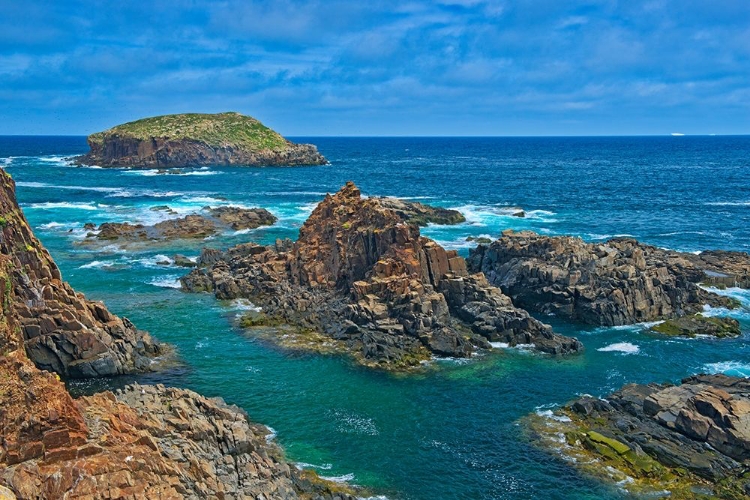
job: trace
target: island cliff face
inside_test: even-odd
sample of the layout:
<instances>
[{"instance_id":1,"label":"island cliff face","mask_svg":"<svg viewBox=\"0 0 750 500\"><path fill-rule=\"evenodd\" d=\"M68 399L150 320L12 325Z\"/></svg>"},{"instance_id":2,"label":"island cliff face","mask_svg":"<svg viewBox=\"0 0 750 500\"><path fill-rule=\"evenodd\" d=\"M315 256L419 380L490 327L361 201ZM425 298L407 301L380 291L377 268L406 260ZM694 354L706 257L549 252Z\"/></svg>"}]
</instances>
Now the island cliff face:
<instances>
[{"instance_id":1,"label":"island cliff face","mask_svg":"<svg viewBox=\"0 0 750 500\"><path fill-rule=\"evenodd\" d=\"M395 369L413 367L433 355L467 357L477 348L491 348L490 342L501 342L509 345L532 344L536 350L553 354L564 354L582 350L579 340L555 334L552 329L515 306L499 289L489 284L482 273L468 274L464 258L419 235L418 225L406 223L401 215L377 198L362 198L355 184L348 183L337 194L326 196L302 227L296 243L278 241L275 246L241 245L226 252L205 251L198 263L203 266L182 279L183 288L190 291L211 291L220 299L248 298L263 308L263 313L246 319L245 326L268 326L291 325L301 334L316 332L325 334L323 343L338 342L361 363Z\"/></svg>"},{"instance_id":2,"label":"island cliff face","mask_svg":"<svg viewBox=\"0 0 750 500\"><path fill-rule=\"evenodd\" d=\"M355 500L347 487L321 480L311 473L299 471L285 460L279 447L268 440L269 428L249 422L243 411L220 400L205 398L191 391L157 386L130 385L116 393L106 392L73 400L56 372L64 376L92 376L128 373L144 369L149 357L161 348L129 322L112 315L102 304L89 301L61 280L58 268L32 233L15 200L13 180L0 171L1 242L0 247L0 283L3 289L0 304L0 498L13 500L134 498L139 500L156 499L253 498Z\"/></svg>"},{"instance_id":3,"label":"island cliff face","mask_svg":"<svg viewBox=\"0 0 750 500\"><path fill-rule=\"evenodd\" d=\"M93 134L88 137L90 152L76 159L77 163L107 167L149 167L164 168L212 165L278 166L322 165L328 163L314 145L292 143L254 118L231 112L216 114L183 114L152 117L120 125L106 131Z\"/></svg>"}]
</instances>

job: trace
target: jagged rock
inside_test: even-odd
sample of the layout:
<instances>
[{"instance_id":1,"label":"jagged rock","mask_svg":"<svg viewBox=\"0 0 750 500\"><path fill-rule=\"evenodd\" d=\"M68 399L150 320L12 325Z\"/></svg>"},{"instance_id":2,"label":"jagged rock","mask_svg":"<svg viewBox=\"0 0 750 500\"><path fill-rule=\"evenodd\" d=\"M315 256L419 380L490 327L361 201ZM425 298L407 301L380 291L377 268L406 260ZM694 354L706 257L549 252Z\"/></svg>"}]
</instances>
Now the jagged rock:
<instances>
[{"instance_id":1,"label":"jagged rock","mask_svg":"<svg viewBox=\"0 0 750 500\"><path fill-rule=\"evenodd\" d=\"M734 307L733 300L703 290L697 285L705 276L703 269L696 265L692 254L683 254L646 245L632 239L619 238L600 244L588 244L579 238L542 236L528 231L519 232L505 231L501 238L489 245L481 245L472 251L468 260L469 269L473 272L483 271L490 282L512 297L516 306L596 325L619 325L673 318L702 311L704 304L721 307Z\"/></svg>"},{"instance_id":2,"label":"jagged rock","mask_svg":"<svg viewBox=\"0 0 750 500\"><path fill-rule=\"evenodd\" d=\"M457 210L449 209L427 205L417 202L410 202L396 198L388 197L378 197L377 199L382 207L387 208L393 211L405 221L420 226L425 226L431 223L442 225L452 225L462 223L466 221L465 217Z\"/></svg>"},{"instance_id":3,"label":"jagged rock","mask_svg":"<svg viewBox=\"0 0 750 500\"><path fill-rule=\"evenodd\" d=\"M273 246L246 244L235 247L223 254L214 250L204 252L199 260L200 267L181 280L184 289L190 291L211 290L220 299L247 298L263 308L266 318L290 324L301 330L319 331L340 342L363 364L379 363L389 367L410 367L434 354L466 357L476 348L490 348L488 341L501 341L510 344L532 344L541 351L558 355L583 349L577 340L561 336L513 305L508 297L487 282L482 274L469 275L463 258L420 235L417 225L404 223L402 217L375 198L362 198L357 187L349 183L334 196L327 195L300 229L300 238L294 243L279 241Z\"/></svg>"},{"instance_id":4,"label":"jagged rock","mask_svg":"<svg viewBox=\"0 0 750 500\"><path fill-rule=\"evenodd\" d=\"M4 297L12 306L12 314L18 318L18 326L23 339L23 345L30 359L40 368L53 371L66 378L82 378L151 371L152 361L163 352L161 346L145 332L137 329L129 320L112 315L102 303L89 301L81 294L74 291L62 278L59 270L44 247L33 234L15 199L15 185L9 175L0 171L0 207L5 223L0 234L0 251L9 261L8 277L5 282Z\"/></svg>"},{"instance_id":5,"label":"jagged rock","mask_svg":"<svg viewBox=\"0 0 750 500\"><path fill-rule=\"evenodd\" d=\"M707 335L721 338L726 337L736 337L741 334L740 325L738 321L732 318L707 317L700 315L692 315L665 321L659 324L652 326L649 330L665 335L694 337L698 335Z\"/></svg>"},{"instance_id":6,"label":"jagged rock","mask_svg":"<svg viewBox=\"0 0 750 500\"><path fill-rule=\"evenodd\" d=\"M74 159L80 164L108 167L158 167L161 174L180 174L180 170L167 170L168 168L207 165L245 165L249 166L268 165L290 166L303 165L323 165L327 162L314 145L292 143L253 118L232 112L214 114L182 114L151 117L120 125L106 131L93 134L88 137L90 152Z\"/></svg>"},{"instance_id":7,"label":"jagged rock","mask_svg":"<svg viewBox=\"0 0 750 500\"><path fill-rule=\"evenodd\" d=\"M172 256L172 261L175 266L181 267L185 267L189 268L198 266L196 262L185 256L180 254L176 254Z\"/></svg>"},{"instance_id":8,"label":"jagged rock","mask_svg":"<svg viewBox=\"0 0 750 500\"><path fill-rule=\"evenodd\" d=\"M204 207L205 215L194 214L179 218L165 220L150 226L145 226L141 224L119 223L104 223L100 225L96 234L92 233L86 237L90 240L95 239L102 240L139 241L185 239L203 239L229 227L234 230L249 229L254 229L261 226L274 224L277 218L265 209L259 208L248 209L232 206L214 208Z\"/></svg>"},{"instance_id":9,"label":"jagged rock","mask_svg":"<svg viewBox=\"0 0 750 500\"><path fill-rule=\"evenodd\" d=\"M708 496L732 499L744 498L750 482L746 472L750 466L750 380L722 375L698 375L683 380L681 385L628 385L603 400L585 396L567 405L550 418L532 417L529 422L539 441L545 447L553 447L573 458L587 471L619 481L628 475L632 479L622 482L633 493L650 493L667 490L673 498L692 498L698 486L703 490L709 489ZM567 444L560 447L559 433L564 435Z\"/></svg>"},{"instance_id":10,"label":"jagged rock","mask_svg":"<svg viewBox=\"0 0 750 500\"><path fill-rule=\"evenodd\" d=\"M229 206L208 208L211 215L222 222L228 225L235 230L254 229L261 226L274 224L277 220L275 216L265 209L260 208L254 209L244 209L239 207Z\"/></svg>"},{"instance_id":11,"label":"jagged rock","mask_svg":"<svg viewBox=\"0 0 750 500\"><path fill-rule=\"evenodd\" d=\"M13 183L8 175L0 171L0 207L3 222L0 237L0 280L3 289L0 305L0 498L38 500L63 498L85 500L127 498L136 500L226 498L355 500L352 489L322 480L313 473L299 471L285 460L279 447L266 439L270 432L266 427L250 423L243 411L218 399L207 399L191 391L155 386L129 385L116 394L106 392L74 400L57 374L38 369L30 360L66 375L111 375L145 368L138 364L159 350L147 334L137 331L128 320L115 317L100 303L88 301L61 280L59 271L45 249L34 237L16 203ZM40 362L40 352L50 360ZM42 344L47 351L37 351Z\"/></svg>"}]
</instances>

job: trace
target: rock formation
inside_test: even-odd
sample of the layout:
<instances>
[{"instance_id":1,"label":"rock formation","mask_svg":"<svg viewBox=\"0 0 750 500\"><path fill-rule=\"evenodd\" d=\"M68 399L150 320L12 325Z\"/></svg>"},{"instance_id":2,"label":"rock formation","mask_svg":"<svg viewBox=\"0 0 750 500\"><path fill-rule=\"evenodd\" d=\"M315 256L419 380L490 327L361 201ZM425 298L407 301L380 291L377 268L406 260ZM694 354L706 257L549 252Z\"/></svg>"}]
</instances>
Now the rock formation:
<instances>
[{"instance_id":1,"label":"rock formation","mask_svg":"<svg viewBox=\"0 0 750 500\"><path fill-rule=\"evenodd\" d=\"M729 337L736 337L742 334L738 320L732 318L708 317L700 314L684 316L679 318L667 320L651 327L651 331L670 336L678 336L695 337L699 335L703 335L712 336L720 338Z\"/></svg>"},{"instance_id":2,"label":"rock formation","mask_svg":"<svg viewBox=\"0 0 750 500\"><path fill-rule=\"evenodd\" d=\"M87 300L83 295L74 291L62 278L60 272L47 251L32 233L24 216L17 205L14 181L5 173L0 171L0 250L7 261L7 277L3 286L3 297L16 321L19 334L29 358L40 368L53 371L66 378L93 377L150 371L153 359L162 352L161 347L145 332L138 330L128 319L115 316L101 303Z\"/></svg>"},{"instance_id":3,"label":"rock formation","mask_svg":"<svg viewBox=\"0 0 750 500\"><path fill-rule=\"evenodd\" d=\"M378 197L377 199L381 206L389 209L394 212L406 222L420 226L425 226L430 223L444 225L452 225L461 223L466 221L465 217L457 210L427 205L417 202L412 202L390 197Z\"/></svg>"},{"instance_id":4,"label":"rock formation","mask_svg":"<svg viewBox=\"0 0 750 500\"><path fill-rule=\"evenodd\" d=\"M595 325L619 325L673 318L702 311L704 304L720 307L734 307L735 302L702 289L697 283L707 280L709 268L728 271L727 266L706 263L698 256L661 249L626 238L613 239L601 244L591 244L575 237L546 237L527 231L520 232L506 231L501 238L489 245L481 245L471 252L467 263L472 272L484 272L489 281L511 296L517 306ZM746 254L742 254L744 260L737 256L732 273L748 272L750 265ZM749 264L743 269L742 262Z\"/></svg>"},{"instance_id":5,"label":"rock formation","mask_svg":"<svg viewBox=\"0 0 750 500\"><path fill-rule=\"evenodd\" d=\"M86 241L101 240L113 241L111 240L139 241L205 238L227 229L236 230L253 229L263 226L274 224L278 219L266 209L260 208L247 209L233 206L217 207L218 208L204 207L205 215L197 214L188 215L182 218L168 219L149 226L139 224L103 222L96 232L91 232L87 237Z\"/></svg>"},{"instance_id":6,"label":"rock formation","mask_svg":"<svg viewBox=\"0 0 750 500\"><path fill-rule=\"evenodd\" d=\"M633 493L648 494L669 492L669 498L709 498L742 499L750 495L750 380L722 375L700 375L684 379L681 385L628 385L604 399L583 396L550 416L532 416L528 421L534 437L541 445L563 453L588 472L617 482Z\"/></svg>"},{"instance_id":7,"label":"rock formation","mask_svg":"<svg viewBox=\"0 0 750 500\"><path fill-rule=\"evenodd\" d=\"M0 227L0 282L4 289L0 305L0 498L13 500L129 498L140 500L159 499L252 498L355 500L348 487L329 483L308 472L300 472L284 460L280 448L266 439L270 432L266 427L250 423L242 411L217 399L208 399L188 390L132 385L115 394L106 392L73 400L58 375L38 368L32 363L67 376L113 375L148 368L149 356L159 352L159 347L143 332L108 312L102 304L88 301L60 279L60 273L47 252L34 237L16 203L12 179L0 171Z\"/></svg>"},{"instance_id":8,"label":"rock formation","mask_svg":"<svg viewBox=\"0 0 750 500\"><path fill-rule=\"evenodd\" d=\"M282 166L313 165L323 165L328 161L319 153L314 145L292 143L253 118L232 112L216 114L182 114L151 117L120 125L106 131L93 134L88 137L90 152L75 159L80 164L108 167L135 167L168 168L207 165Z\"/></svg>"},{"instance_id":9,"label":"rock formation","mask_svg":"<svg viewBox=\"0 0 750 500\"><path fill-rule=\"evenodd\" d=\"M413 366L435 354L447 356L469 356L475 347L490 348L490 341L511 344L533 344L538 351L562 355L583 349L578 340L561 336L513 305L510 299L488 283L483 274L468 274L463 258L420 235L418 226L402 222L402 217L375 198L362 198L357 187L349 183L333 196L327 195L301 228L299 238L295 243L278 241L275 246L265 247L252 244L239 245L226 252L205 251L198 262L201 267L182 279L183 288L190 291L211 291L220 299L247 298L263 308L263 315L246 320L246 325L291 324L299 332L320 332L340 343L362 363L398 368Z\"/></svg>"}]
</instances>

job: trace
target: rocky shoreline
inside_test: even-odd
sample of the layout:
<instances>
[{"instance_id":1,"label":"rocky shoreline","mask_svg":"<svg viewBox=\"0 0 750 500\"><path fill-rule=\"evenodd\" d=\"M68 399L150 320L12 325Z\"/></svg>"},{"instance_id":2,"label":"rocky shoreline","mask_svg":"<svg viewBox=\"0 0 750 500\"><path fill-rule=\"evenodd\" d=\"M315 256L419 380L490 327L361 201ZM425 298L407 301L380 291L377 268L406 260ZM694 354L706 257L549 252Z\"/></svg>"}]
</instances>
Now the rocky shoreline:
<instances>
[{"instance_id":1,"label":"rocky shoreline","mask_svg":"<svg viewBox=\"0 0 750 500\"><path fill-rule=\"evenodd\" d=\"M301 471L286 461L279 447L267 439L270 432L265 426L250 423L243 411L218 399L207 399L191 391L157 386L129 385L116 393L106 392L73 400L60 378L93 377L135 373L153 369L155 356L163 356L167 349L127 320L111 314L103 304L87 300L65 283L49 254L33 234L16 201L14 182L5 172L0 172L0 251L0 282L5 283L0 309L0 499L100 498L167 499L234 498L355 500L354 491L347 486L322 480L310 471Z\"/></svg>"},{"instance_id":2,"label":"rocky shoreline","mask_svg":"<svg viewBox=\"0 0 750 500\"><path fill-rule=\"evenodd\" d=\"M684 379L680 385L628 385L603 399L584 396L553 412L528 417L524 422L532 440L545 449L557 452L588 474L617 484L630 493L647 496L666 496L677 499L707 498L742 499L750 496L750 379L721 375L698 375Z\"/></svg>"},{"instance_id":3,"label":"rocky shoreline","mask_svg":"<svg viewBox=\"0 0 750 500\"><path fill-rule=\"evenodd\" d=\"M322 341L336 341L361 364L392 369L407 369L416 367L433 356L469 357L477 349L492 349L491 341L510 345L531 344L535 350L551 354L579 353L583 348L579 340L559 335L514 305L500 290L490 285L481 273L469 274L463 258L420 235L418 227L380 198L363 198L354 183L348 183L337 194L326 196L302 227L297 242L281 241L269 247L252 244L239 245L225 252L205 251L199 260L199 268L180 280L185 291L209 291L221 299L247 298L262 308L263 313L247 318L244 324L249 327L290 326L297 335L323 334Z\"/></svg>"},{"instance_id":4,"label":"rocky shoreline","mask_svg":"<svg viewBox=\"0 0 750 500\"><path fill-rule=\"evenodd\" d=\"M716 284L715 279L730 280L734 283L744 283L750 270L750 255L739 252L705 252L699 255L687 254L658 248L627 238L616 238L600 244L586 243L579 238L542 236L529 231L518 232L506 231L499 239L488 245L482 244L472 251L467 261L471 272L484 272L489 281L509 295L517 306L583 323L606 326L614 326L673 319L701 312L705 306L732 308L737 306L734 300L710 292L701 287L701 283Z\"/></svg>"}]
</instances>

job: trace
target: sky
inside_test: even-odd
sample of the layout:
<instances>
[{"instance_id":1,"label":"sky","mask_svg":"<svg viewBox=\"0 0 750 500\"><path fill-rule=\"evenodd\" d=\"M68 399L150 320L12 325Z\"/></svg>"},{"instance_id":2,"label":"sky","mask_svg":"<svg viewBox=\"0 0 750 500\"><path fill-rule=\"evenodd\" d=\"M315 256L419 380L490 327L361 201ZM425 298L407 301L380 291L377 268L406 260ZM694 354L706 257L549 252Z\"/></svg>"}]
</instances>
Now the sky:
<instances>
[{"instance_id":1,"label":"sky","mask_svg":"<svg viewBox=\"0 0 750 500\"><path fill-rule=\"evenodd\" d=\"M715 0L570 0L486 1L478 0L266 1L236 0L208 1L0 0L0 134L41 134L84 135L142 117L171 113L236 111L253 116L287 136L576 135L725 134L750 134L750 0Z\"/></svg>"}]
</instances>

